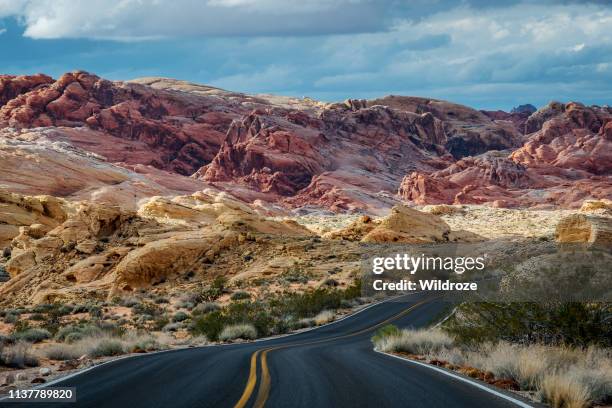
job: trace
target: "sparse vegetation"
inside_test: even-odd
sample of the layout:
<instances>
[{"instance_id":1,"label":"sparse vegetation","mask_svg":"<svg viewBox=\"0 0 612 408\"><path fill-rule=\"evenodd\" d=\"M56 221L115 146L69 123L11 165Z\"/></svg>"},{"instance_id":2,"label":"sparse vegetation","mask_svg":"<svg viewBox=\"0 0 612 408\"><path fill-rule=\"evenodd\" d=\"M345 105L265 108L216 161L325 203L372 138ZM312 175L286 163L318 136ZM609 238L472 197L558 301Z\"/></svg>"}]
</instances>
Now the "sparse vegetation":
<instances>
[{"instance_id":1,"label":"sparse vegetation","mask_svg":"<svg viewBox=\"0 0 612 408\"><path fill-rule=\"evenodd\" d=\"M413 354L425 355L438 352L440 350L449 348L453 343L453 339L446 333L439 329L419 330L395 330L388 326L377 333L375 342L375 346L378 350L386 352L403 352Z\"/></svg>"},{"instance_id":2,"label":"sparse vegetation","mask_svg":"<svg viewBox=\"0 0 612 408\"><path fill-rule=\"evenodd\" d=\"M237 324L224 327L224 328L219 335L219 341L226 341L238 339L246 339L251 340L257 338L257 330L253 325L249 324Z\"/></svg>"},{"instance_id":3,"label":"sparse vegetation","mask_svg":"<svg viewBox=\"0 0 612 408\"><path fill-rule=\"evenodd\" d=\"M292 328L297 328L311 325L310 323L305 324L303 319L313 319L324 310L333 310L341 307L343 300L352 299L361 295L359 283L345 290L329 289L322 288L301 293L288 293L284 295L264 300L255 300L234 302L223 308L202 315L195 313L196 317L190 328L193 335L206 335L209 340L218 340L221 332L227 326L248 323L254 326L258 336L263 337L268 335L285 333ZM319 321L329 321L331 312L326 312L319 317Z\"/></svg>"},{"instance_id":4,"label":"sparse vegetation","mask_svg":"<svg viewBox=\"0 0 612 408\"><path fill-rule=\"evenodd\" d=\"M585 349L568 346L553 346L538 344L512 344L505 341L494 343L462 343L441 329L416 330L400 330L393 326L384 326L373 338L376 349L387 352L395 352L417 355L434 364L457 370L466 375L493 383L500 380L502 384L514 384L521 389L536 392L541 401L549 404L555 408L586 408L595 403L599 404L608 403L612 400L612 357L610 350L591 346Z\"/></svg>"},{"instance_id":5,"label":"sparse vegetation","mask_svg":"<svg viewBox=\"0 0 612 408\"><path fill-rule=\"evenodd\" d=\"M230 296L231 300L236 301L249 299L252 297L251 296L248 292L244 291L236 291Z\"/></svg>"},{"instance_id":6,"label":"sparse vegetation","mask_svg":"<svg viewBox=\"0 0 612 408\"><path fill-rule=\"evenodd\" d=\"M186 320L189 319L189 315L187 313L179 311L173 317L173 322L181 322Z\"/></svg>"},{"instance_id":7,"label":"sparse vegetation","mask_svg":"<svg viewBox=\"0 0 612 408\"><path fill-rule=\"evenodd\" d=\"M609 317L612 313L611 304L571 302L567 303L508 303L502 304L487 302L480 303L465 303L459 306L456 313L445 324L446 329L462 342L475 344L491 341L503 340L520 343L532 343L586 347L593 344L605 347L612 347L612 321Z\"/></svg>"},{"instance_id":8,"label":"sparse vegetation","mask_svg":"<svg viewBox=\"0 0 612 408\"><path fill-rule=\"evenodd\" d=\"M31 343L37 343L47 339L51 338L51 334L48 330L40 328L26 328L25 330L19 331L14 332L10 337L16 341L23 341Z\"/></svg>"},{"instance_id":9,"label":"sparse vegetation","mask_svg":"<svg viewBox=\"0 0 612 408\"><path fill-rule=\"evenodd\" d=\"M31 344L23 341L18 341L17 343L9 345L0 342L0 366L3 366L13 368L18 368L35 367L39 365L39 362L36 356L32 353Z\"/></svg>"}]
</instances>

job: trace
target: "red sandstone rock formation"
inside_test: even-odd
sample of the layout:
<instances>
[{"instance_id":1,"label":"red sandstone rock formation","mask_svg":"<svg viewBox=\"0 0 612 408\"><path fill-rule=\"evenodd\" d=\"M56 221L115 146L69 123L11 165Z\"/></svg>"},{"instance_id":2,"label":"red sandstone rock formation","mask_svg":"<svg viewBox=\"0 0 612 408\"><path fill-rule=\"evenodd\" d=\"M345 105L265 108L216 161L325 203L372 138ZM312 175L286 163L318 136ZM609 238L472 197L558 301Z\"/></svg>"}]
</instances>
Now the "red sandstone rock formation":
<instances>
[{"instance_id":1,"label":"red sandstone rock formation","mask_svg":"<svg viewBox=\"0 0 612 408\"><path fill-rule=\"evenodd\" d=\"M493 203L501 206L554 204L573 205L584 199L610 196L612 125L610 108L586 107L577 103L552 103L527 117L525 112L483 112L448 102L424 98L392 96L374 100L349 100L343 103L325 104L303 99L269 96L251 96L169 79L149 78L128 82L112 82L84 72L72 72L54 80L46 75L20 76L0 76L0 130L0 150L13 164L25 157L46 157L46 164L32 160L16 171L7 160L7 172L0 182L31 194L52 193L67 197L129 197L128 185L138 189L135 198L170 190L191 191L213 185L247 201L262 200L292 207L317 206L339 211L361 210L375 213L397 203L398 185L401 199L422 203ZM57 168L38 181L32 176L37 168L44 173ZM104 159L110 166L94 164L90 172L82 163L102 163ZM95 160L87 158L87 151L98 155Z\"/></svg>"},{"instance_id":2,"label":"red sandstone rock formation","mask_svg":"<svg viewBox=\"0 0 612 408\"><path fill-rule=\"evenodd\" d=\"M552 103L531 117L527 125L540 128L529 136L525 144L508 155L492 152L473 158L465 158L443 170L431 173L412 173L405 177L399 189L399 194L403 199L421 203L492 203L503 206L555 205L577 207L586 199L612 198L612 140L610 133L612 114L611 108L587 107L577 103L563 105Z\"/></svg>"},{"instance_id":3,"label":"red sandstone rock formation","mask_svg":"<svg viewBox=\"0 0 612 408\"><path fill-rule=\"evenodd\" d=\"M217 99L206 96L195 97L186 93L167 90L158 90L151 87L133 83L114 83L84 72L67 73L55 81L44 75L25 77L0 77L0 126L5 127L23 128L59 126L76 128L84 126L102 132L102 137L114 136L137 146L144 145L149 152L144 158L136 153L128 156L126 162L133 164L146 164L186 175L190 175L213 158L217 152L224 137L225 131L231 120L244 113L244 109L231 107L229 103L221 104ZM87 148L96 143L94 139L87 141L74 140L76 145ZM111 150L111 142L104 149Z\"/></svg>"}]
</instances>

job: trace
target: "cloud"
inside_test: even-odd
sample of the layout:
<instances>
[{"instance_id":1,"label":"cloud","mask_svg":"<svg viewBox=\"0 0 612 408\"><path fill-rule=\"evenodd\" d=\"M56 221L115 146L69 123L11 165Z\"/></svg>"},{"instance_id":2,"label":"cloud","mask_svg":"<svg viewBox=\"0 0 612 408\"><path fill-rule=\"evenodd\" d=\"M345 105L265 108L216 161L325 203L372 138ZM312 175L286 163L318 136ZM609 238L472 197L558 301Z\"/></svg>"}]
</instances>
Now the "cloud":
<instances>
[{"instance_id":1,"label":"cloud","mask_svg":"<svg viewBox=\"0 0 612 408\"><path fill-rule=\"evenodd\" d=\"M25 27L25 36L37 39L80 38L123 40L146 40L187 36L301 35L318 35L338 33L352 33L384 30L388 10L384 4L393 2L389 0L377 2L373 0L302 0L298 2L279 0L180 0L169 2L153 0L0 0L0 17L15 16Z\"/></svg>"},{"instance_id":2,"label":"cloud","mask_svg":"<svg viewBox=\"0 0 612 408\"><path fill-rule=\"evenodd\" d=\"M372 97L391 93L436 97L474 105L478 107L507 108L526 102L541 104L553 99L581 99L587 103L609 103L612 92L612 11L611 1L542 0L536 4L525 0L498 1L484 0L306 0L299 2L280 0L181 0L172 4L158 0L93 0L89 1L45 0L0 0L0 16L16 18L30 43L40 44L39 53L49 52L48 60L61 65L58 54L47 51L51 44L86 44L85 57L76 60L101 72L110 72L119 80L124 72L148 72L153 66L158 75L178 77L243 92L305 95L326 100L337 100L349 97ZM40 39L104 39L121 42L95 41L34 41ZM1 39L18 37L18 27L6 25L10 32ZM24 63L35 64L29 56L24 54Z\"/></svg>"}]
</instances>

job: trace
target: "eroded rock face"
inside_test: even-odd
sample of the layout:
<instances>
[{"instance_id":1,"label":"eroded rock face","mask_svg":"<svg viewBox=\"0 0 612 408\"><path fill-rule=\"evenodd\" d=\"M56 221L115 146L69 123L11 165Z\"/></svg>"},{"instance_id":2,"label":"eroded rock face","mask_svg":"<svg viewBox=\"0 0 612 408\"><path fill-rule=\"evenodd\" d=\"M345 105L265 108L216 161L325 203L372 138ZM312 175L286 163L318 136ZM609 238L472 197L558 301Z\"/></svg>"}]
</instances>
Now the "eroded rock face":
<instances>
[{"instance_id":1,"label":"eroded rock face","mask_svg":"<svg viewBox=\"0 0 612 408\"><path fill-rule=\"evenodd\" d=\"M83 126L143 146L143 154L125 155L126 163L150 165L185 175L190 175L213 158L222 142L226 129L232 119L242 113L241 109L228 106L222 110L219 101L209 96L194 97L188 94L169 90L158 89L134 83L117 83L105 80L85 72L66 73L55 82L46 76L20 77L2 77L0 81L0 126L23 128L58 126L75 127ZM115 154L121 154L121 150L109 144L105 148ZM75 140L75 145L87 146L87 141Z\"/></svg>"},{"instance_id":2,"label":"eroded rock face","mask_svg":"<svg viewBox=\"0 0 612 408\"><path fill-rule=\"evenodd\" d=\"M429 113L438 120L442 121L446 139L444 146L455 158L476 155L491 150L502 150L520 146L522 141L521 134L516 128L514 124L508 121L494 121L484 113L465 106L439 100L423 98L398 96L390 96L368 102L368 106L379 104L399 110L418 113Z\"/></svg>"},{"instance_id":3,"label":"eroded rock face","mask_svg":"<svg viewBox=\"0 0 612 408\"><path fill-rule=\"evenodd\" d=\"M453 203L457 204L474 203L491 203L497 206L532 206L543 205L569 207L579 207L585 199L599 199L612 197L612 143L607 134L612 115L609 108L587 107L577 103L561 104L554 103L530 116L544 123L532 126L540 129L529 135L524 145L510 153L490 152L477 157L464 158L442 170L430 173L414 172L405 177L399 189L399 194L403 199L422 204Z\"/></svg>"},{"instance_id":4,"label":"eroded rock face","mask_svg":"<svg viewBox=\"0 0 612 408\"><path fill-rule=\"evenodd\" d=\"M237 181L261 192L275 194L278 198L289 197L286 202L293 206L315 204L338 210L347 210L351 208L367 208L370 204L367 195L375 201L374 195L380 192L392 194L405 171L416 169L427 171L446 166L453 159L443 146L446 140L442 122L428 113L420 114L399 111L381 106L364 107L349 103L330 106L315 117L302 112L277 110L256 111L241 121L234 122L229 130L224 144L212 163L199 171L197 175L209 182L222 182Z\"/></svg>"},{"instance_id":5,"label":"eroded rock face","mask_svg":"<svg viewBox=\"0 0 612 408\"><path fill-rule=\"evenodd\" d=\"M23 232L22 227L29 227L30 233L39 238L47 232L63 222L67 216L65 208L66 204L63 200L50 196L23 196L2 190L0 190L0 248L8 247L13 239Z\"/></svg>"},{"instance_id":6,"label":"eroded rock face","mask_svg":"<svg viewBox=\"0 0 612 408\"><path fill-rule=\"evenodd\" d=\"M418 203L489 203L496 206L574 206L586 199L610 198L612 124L610 107L586 107L578 103L552 103L531 114L531 108L510 112L483 112L449 102L425 98L390 96L374 100L348 100L342 103L326 104L310 100L266 95L252 96L171 79L147 78L130 82L112 82L81 71L65 74L56 80L44 75L22 76L0 76L0 171L0 184L9 190L25 194L45 194L117 205L136 210L138 200L158 195L186 195L211 187L224 190L248 203L258 200L287 208L320 207L337 212L362 212L382 214L402 199Z\"/></svg>"},{"instance_id":7,"label":"eroded rock face","mask_svg":"<svg viewBox=\"0 0 612 408\"><path fill-rule=\"evenodd\" d=\"M16 235L10 237L10 257L5 266L11 279L0 287L0 299L18 298L27 303L45 303L69 299L87 291L100 291L109 295L125 293L140 288L144 288L183 276L211 262L222 252L257 235L267 235L287 237L309 237L313 233L294 222L269 220L259 216L254 209L229 195L209 190L188 196L154 197L144 202L138 211L130 211L118 206L87 202L71 202L50 197L31 197L14 194L1 195L3 221L10 222L17 227Z\"/></svg>"}]
</instances>

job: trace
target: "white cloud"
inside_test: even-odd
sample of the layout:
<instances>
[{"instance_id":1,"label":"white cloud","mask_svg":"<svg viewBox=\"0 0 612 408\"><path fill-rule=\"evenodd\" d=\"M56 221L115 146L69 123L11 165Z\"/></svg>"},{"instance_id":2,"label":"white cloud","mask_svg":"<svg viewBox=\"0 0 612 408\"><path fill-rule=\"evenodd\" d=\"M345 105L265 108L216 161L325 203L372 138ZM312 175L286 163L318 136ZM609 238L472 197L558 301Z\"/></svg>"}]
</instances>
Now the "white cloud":
<instances>
[{"instance_id":1,"label":"white cloud","mask_svg":"<svg viewBox=\"0 0 612 408\"><path fill-rule=\"evenodd\" d=\"M180 0L169 2L158 0L0 0L0 17L15 16L25 25L25 36L37 39L80 38L89 38L123 40L140 40L169 37L209 35L213 36L307 34L318 34L369 31L383 29L384 8L376 7L373 0L303 0L296 2L276 0Z\"/></svg>"}]
</instances>

